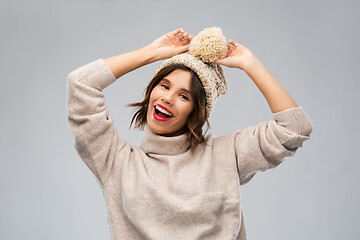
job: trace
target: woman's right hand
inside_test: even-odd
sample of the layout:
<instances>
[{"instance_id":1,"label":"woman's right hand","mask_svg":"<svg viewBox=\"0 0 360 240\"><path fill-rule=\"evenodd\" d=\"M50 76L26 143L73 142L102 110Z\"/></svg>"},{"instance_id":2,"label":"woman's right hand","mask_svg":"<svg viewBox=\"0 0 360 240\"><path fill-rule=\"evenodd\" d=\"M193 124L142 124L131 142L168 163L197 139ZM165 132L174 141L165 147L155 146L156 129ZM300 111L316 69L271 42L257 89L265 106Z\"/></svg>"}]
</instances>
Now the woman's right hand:
<instances>
[{"instance_id":1,"label":"woman's right hand","mask_svg":"<svg viewBox=\"0 0 360 240\"><path fill-rule=\"evenodd\" d=\"M146 46L149 50L153 53L155 60L161 60L165 59L170 58L181 53L188 51L190 42L193 38L193 35L189 35L189 33L188 32L184 32L184 28L179 28L162 36L158 38L150 44Z\"/></svg>"}]
</instances>

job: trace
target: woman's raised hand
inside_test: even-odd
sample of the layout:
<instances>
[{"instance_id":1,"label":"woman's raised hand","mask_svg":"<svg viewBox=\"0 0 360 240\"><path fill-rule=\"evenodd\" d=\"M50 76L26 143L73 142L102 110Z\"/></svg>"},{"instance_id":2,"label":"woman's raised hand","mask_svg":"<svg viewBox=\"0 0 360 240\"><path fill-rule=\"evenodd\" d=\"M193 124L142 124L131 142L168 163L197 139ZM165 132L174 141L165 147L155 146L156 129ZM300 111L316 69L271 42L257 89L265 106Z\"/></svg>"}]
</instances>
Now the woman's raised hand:
<instances>
[{"instance_id":1,"label":"woman's raised hand","mask_svg":"<svg viewBox=\"0 0 360 240\"><path fill-rule=\"evenodd\" d=\"M190 42L193 38L193 35L189 35L189 33L185 32L183 28L179 28L175 30L166 34L165 34L157 39L147 46L154 54L155 58L155 60L160 60L170 58L178 54L188 51Z\"/></svg>"},{"instance_id":2,"label":"woman's raised hand","mask_svg":"<svg viewBox=\"0 0 360 240\"><path fill-rule=\"evenodd\" d=\"M226 66L232 68L239 68L245 71L246 67L247 67L257 59L254 55L249 49L233 40L230 39L228 45L228 52L225 58L219 59L213 63L218 64Z\"/></svg>"}]
</instances>

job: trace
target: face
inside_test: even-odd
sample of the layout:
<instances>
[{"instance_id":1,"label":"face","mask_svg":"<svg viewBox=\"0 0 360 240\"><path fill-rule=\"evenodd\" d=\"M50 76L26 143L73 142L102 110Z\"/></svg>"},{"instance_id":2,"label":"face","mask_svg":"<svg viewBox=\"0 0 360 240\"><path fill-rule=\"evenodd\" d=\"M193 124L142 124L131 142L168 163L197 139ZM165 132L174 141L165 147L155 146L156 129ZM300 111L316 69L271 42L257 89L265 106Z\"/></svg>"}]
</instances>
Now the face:
<instances>
[{"instance_id":1,"label":"face","mask_svg":"<svg viewBox=\"0 0 360 240\"><path fill-rule=\"evenodd\" d=\"M150 95L147 117L147 122L149 129L158 134L166 136L175 136L183 133L183 129L189 116L192 112L194 108L190 92L191 72L180 69L176 69L162 79L152 91Z\"/></svg>"}]
</instances>

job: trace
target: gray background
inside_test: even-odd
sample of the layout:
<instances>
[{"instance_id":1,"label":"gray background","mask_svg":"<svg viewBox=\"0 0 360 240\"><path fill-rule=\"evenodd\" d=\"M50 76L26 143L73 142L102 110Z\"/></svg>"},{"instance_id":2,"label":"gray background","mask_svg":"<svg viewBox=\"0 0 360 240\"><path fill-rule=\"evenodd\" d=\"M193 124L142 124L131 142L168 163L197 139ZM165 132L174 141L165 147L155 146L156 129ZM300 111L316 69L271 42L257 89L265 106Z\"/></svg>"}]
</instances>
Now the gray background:
<instances>
[{"instance_id":1,"label":"gray background","mask_svg":"<svg viewBox=\"0 0 360 240\"><path fill-rule=\"evenodd\" d=\"M246 225L249 239L358 239L360 214L359 157L357 153L359 138L359 71L360 1L292 1L288 0L208 1L180 1L160 0L154 1L98 0L76 1L22 1L1 1L0 12L1 91L0 200L0 239L110 239L105 200L95 178L77 154L73 146L74 138L67 124L66 93L66 77L69 72L91 61L134 50L147 45L160 36L179 27L195 35L205 27L220 26L226 38L235 40L249 48L310 116L314 126L312 137L297 153L275 169L259 174L241 189ZM220 97L210 118L211 132L218 136L272 119L272 115L265 99L250 78L242 70L223 67L230 87L227 95ZM120 136L132 144L140 144L142 132L128 128L133 110L124 106L128 103L140 100L144 89L160 62L156 62L127 74L105 89L106 103Z\"/></svg>"}]
</instances>

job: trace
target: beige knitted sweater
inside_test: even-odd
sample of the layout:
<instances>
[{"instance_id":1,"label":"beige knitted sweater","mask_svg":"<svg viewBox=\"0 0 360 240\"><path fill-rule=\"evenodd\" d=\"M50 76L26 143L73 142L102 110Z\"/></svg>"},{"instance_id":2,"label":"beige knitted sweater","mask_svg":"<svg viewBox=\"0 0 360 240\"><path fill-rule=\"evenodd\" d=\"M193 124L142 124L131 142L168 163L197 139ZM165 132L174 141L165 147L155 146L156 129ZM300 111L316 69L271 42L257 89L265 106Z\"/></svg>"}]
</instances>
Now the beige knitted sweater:
<instances>
[{"instance_id":1,"label":"beige knitted sweater","mask_svg":"<svg viewBox=\"0 0 360 240\"><path fill-rule=\"evenodd\" d=\"M191 155L186 134L174 137L162 137L146 128L144 137L140 147L132 146L123 139L119 138L112 119L105 105L102 90L117 80L102 58L74 70L68 76L67 87L68 92L67 101L69 126L75 137L75 147L81 158L93 173L101 186L106 201L111 235L113 240L136 240L144 239L161 240L238 239L245 240L246 236L243 216L241 206L240 185L247 183L258 171L264 171L281 163L285 157L292 156L305 140L309 140L313 125L302 107L291 108L274 114L272 119L222 137L215 137L211 134L206 137L206 142L198 146L194 156ZM178 148L184 143L184 147Z\"/></svg>"}]
</instances>

